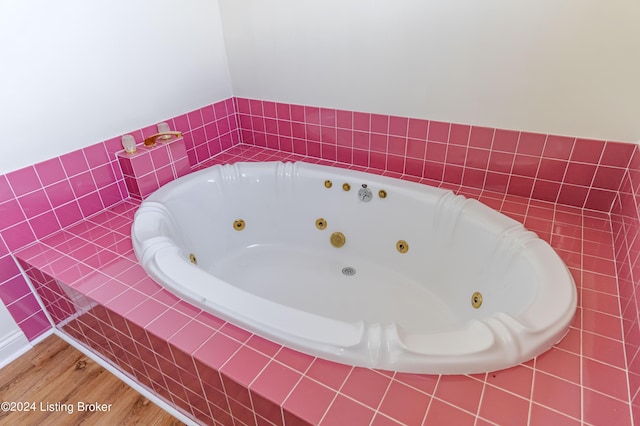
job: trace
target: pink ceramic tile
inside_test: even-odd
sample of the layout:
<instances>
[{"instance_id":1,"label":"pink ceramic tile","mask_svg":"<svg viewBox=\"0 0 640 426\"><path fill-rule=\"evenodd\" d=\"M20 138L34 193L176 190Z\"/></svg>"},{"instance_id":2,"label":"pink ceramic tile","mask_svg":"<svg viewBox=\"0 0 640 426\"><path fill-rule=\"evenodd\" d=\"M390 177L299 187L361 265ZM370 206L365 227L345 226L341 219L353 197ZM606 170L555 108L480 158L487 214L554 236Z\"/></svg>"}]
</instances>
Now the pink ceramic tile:
<instances>
[{"instance_id":1,"label":"pink ceramic tile","mask_svg":"<svg viewBox=\"0 0 640 426\"><path fill-rule=\"evenodd\" d=\"M7 181L10 185L13 192L18 197L38 189L42 186L34 168L35 167L26 167L6 174Z\"/></svg>"},{"instance_id":2,"label":"pink ceramic tile","mask_svg":"<svg viewBox=\"0 0 640 426\"><path fill-rule=\"evenodd\" d=\"M7 179L6 175L0 175L0 204L12 199L16 198L13 192Z\"/></svg>"},{"instance_id":3,"label":"pink ceramic tile","mask_svg":"<svg viewBox=\"0 0 640 426\"><path fill-rule=\"evenodd\" d=\"M74 198L74 194L71 186L68 180L64 180L57 183L51 185L45 188L46 194L53 208L61 206L73 200Z\"/></svg>"},{"instance_id":4,"label":"pink ceramic tile","mask_svg":"<svg viewBox=\"0 0 640 426\"><path fill-rule=\"evenodd\" d=\"M404 173L411 176L422 177L424 174L424 162L421 160L409 158L406 158L404 166Z\"/></svg>"},{"instance_id":5,"label":"pink ceramic tile","mask_svg":"<svg viewBox=\"0 0 640 426\"><path fill-rule=\"evenodd\" d=\"M507 130L497 129L496 128L493 138L492 148L491 146L492 151L499 151L511 153L515 153L518 141L519 136L519 132Z\"/></svg>"},{"instance_id":6,"label":"pink ceramic tile","mask_svg":"<svg viewBox=\"0 0 640 426\"><path fill-rule=\"evenodd\" d=\"M310 379L303 377L285 401L283 407L286 411L294 415L302 421L318 425L328 407L333 400L336 394L332 391L324 386ZM285 413L285 419L287 419L287 413ZM287 420L286 425L290 424ZM297 424L303 424L302 422Z\"/></svg>"},{"instance_id":7,"label":"pink ceramic tile","mask_svg":"<svg viewBox=\"0 0 640 426\"><path fill-rule=\"evenodd\" d=\"M464 166L477 169L483 172L486 172L488 168L488 164L490 155L490 151L482 149L472 147L467 150L467 154Z\"/></svg>"},{"instance_id":8,"label":"pink ceramic tile","mask_svg":"<svg viewBox=\"0 0 640 426\"><path fill-rule=\"evenodd\" d=\"M32 341L46 332L51 329L52 326L44 312L42 310L38 310L23 321L18 324L28 340Z\"/></svg>"},{"instance_id":9,"label":"pink ceramic tile","mask_svg":"<svg viewBox=\"0 0 640 426\"><path fill-rule=\"evenodd\" d=\"M353 129L365 132L369 132L370 130L371 115L366 113L354 112L353 115Z\"/></svg>"},{"instance_id":10,"label":"pink ceramic tile","mask_svg":"<svg viewBox=\"0 0 640 426\"><path fill-rule=\"evenodd\" d=\"M204 124L210 123L216 119L215 115L214 106L212 105L207 105L209 106L202 107L200 110L203 121Z\"/></svg>"},{"instance_id":11,"label":"pink ceramic tile","mask_svg":"<svg viewBox=\"0 0 640 426\"><path fill-rule=\"evenodd\" d=\"M147 300L147 296L133 289L128 289L104 305L112 309L116 313L124 315L131 310L140 305Z\"/></svg>"},{"instance_id":12,"label":"pink ceramic tile","mask_svg":"<svg viewBox=\"0 0 640 426\"><path fill-rule=\"evenodd\" d=\"M23 321L33 314L41 309L39 304L33 294L29 293L20 299L8 305L7 309L11 314L15 321L19 323Z\"/></svg>"},{"instance_id":13,"label":"pink ceramic tile","mask_svg":"<svg viewBox=\"0 0 640 426\"><path fill-rule=\"evenodd\" d=\"M91 215L98 212L104 208L100 196L97 192L93 192L78 199L78 204L84 217L92 216Z\"/></svg>"},{"instance_id":14,"label":"pink ceramic tile","mask_svg":"<svg viewBox=\"0 0 640 426\"><path fill-rule=\"evenodd\" d=\"M26 220L26 217L19 204L17 200L11 200L0 204L0 230L3 230Z\"/></svg>"},{"instance_id":15,"label":"pink ceramic tile","mask_svg":"<svg viewBox=\"0 0 640 426\"><path fill-rule=\"evenodd\" d=\"M140 177L145 175L149 173L153 170L153 165L149 151L146 152L131 158L131 162L132 170L135 176Z\"/></svg>"},{"instance_id":16,"label":"pink ceramic tile","mask_svg":"<svg viewBox=\"0 0 640 426\"><path fill-rule=\"evenodd\" d=\"M199 348L194 352L193 356L201 362L214 368L220 368L229 358L233 354L240 348L240 343L222 334L218 333L210 337L200 348Z\"/></svg>"},{"instance_id":17,"label":"pink ceramic tile","mask_svg":"<svg viewBox=\"0 0 640 426\"><path fill-rule=\"evenodd\" d=\"M565 175L564 182L571 184L583 186L590 186L595 174L596 166L591 164L575 163L569 162Z\"/></svg>"},{"instance_id":18,"label":"pink ceramic tile","mask_svg":"<svg viewBox=\"0 0 640 426\"><path fill-rule=\"evenodd\" d=\"M553 348L548 351L540 355L536 359L536 369L540 370L558 377L572 382L578 384L580 383L580 376L581 360L579 356L563 350Z\"/></svg>"},{"instance_id":19,"label":"pink ceramic tile","mask_svg":"<svg viewBox=\"0 0 640 426\"><path fill-rule=\"evenodd\" d=\"M559 136L549 135L543 151L543 156L549 158L554 158L564 160L568 160L571 154L575 142L574 138Z\"/></svg>"},{"instance_id":20,"label":"pink ceramic tile","mask_svg":"<svg viewBox=\"0 0 640 426\"><path fill-rule=\"evenodd\" d=\"M279 405L283 403L303 376L301 374L279 363L271 361L253 382L250 387L252 391L264 396L268 395L269 400Z\"/></svg>"},{"instance_id":21,"label":"pink ceramic tile","mask_svg":"<svg viewBox=\"0 0 640 426\"><path fill-rule=\"evenodd\" d=\"M220 327L219 331L224 334L240 342L244 343L248 341L252 334L245 330L230 323L226 323Z\"/></svg>"},{"instance_id":22,"label":"pink ceramic tile","mask_svg":"<svg viewBox=\"0 0 640 426\"><path fill-rule=\"evenodd\" d=\"M107 163L111 160L110 159L106 152L105 147L102 143L98 143L85 148L82 151L87 161L89 168L93 168L98 167Z\"/></svg>"},{"instance_id":23,"label":"pink ceramic tile","mask_svg":"<svg viewBox=\"0 0 640 426\"><path fill-rule=\"evenodd\" d=\"M539 404L569 416L579 419L581 415L581 389L579 385L564 380L536 370L533 391L533 401Z\"/></svg>"},{"instance_id":24,"label":"pink ceramic tile","mask_svg":"<svg viewBox=\"0 0 640 426\"><path fill-rule=\"evenodd\" d=\"M90 172L86 171L70 178L70 183L74 192L76 198L79 198L88 194L92 192L96 191L97 187Z\"/></svg>"},{"instance_id":25,"label":"pink ceramic tile","mask_svg":"<svg viewBox=\"0 0 640 426\"><path fill-rule=\"evenodd\" d=\"M371 423L371 426L396 426L400 425L400 423L379 412L377 412L374 418Z\"/></svg>"},{"instance_id":26,"label":"pink ceramic tile","mask_svg":"<svg viewBox=\"0 0 640 426\"><path fill-rule=\"evenodd\" d=\"M516 151L521 154L524 154L534 156L538 156L542 155L542 154L546 140L546 135L537 133L521 132Z\"/></svg>"},{"instance_id":27,"label":"pink ceramic tile","mask_svg":"<svg viewBox=\"0 0 640 426\"><path fill-rule=\"evenodd\" d=\"M306 354L301 353L292 349L286 347L282 347L282 349L276 354L275 359L280 362L293 369L302 373L306 372L309 367L313 361L314 358Z\"/></svg>"},{"instance_id":28,"label":"pink ceramic tile","mask_svg":"<svg viewBox=\"0 0 640 426\"><path fill-rule=\"evenodd\" d=\"M586 387L624 401L628 399L628 393L626 381L626 371L588 358L583 358L583 369L582 374L583 378L582 383Z\"/></svg>"},{"instance_id":29,"label":"pink ceramic tile","mask_svg":"<svg viewBox=\"0 0 640 426\"><path fill-rule=\"evenodd\" d=\"M197 110L187 113L187 115L189 121L189 125L192 130L202 126L203 124L203 119L200 110Z\"/></svg>"},{"instance_id":30,"label":"pink ceramic tile","mask_svg":"<svg viewBox=\"0 0 640 426\"><path fill-rule=\"evenodd\" d=\"M442 425L447 424L463 426L466 425L471 426L475 424L475 416L465 412L453 406L439 400L433 399L429 407L424 424Z\"/></svg>"},{"instance_id":31,"label":"pink ceramic tile","mask_svg":"<svg viewBox=\"0 0 640 426\"><path fill-rule=\"evenodd\" d=\"M602 156L600 160L600 164L623 168L628 166L634 150L636 148L634 144L627 143L613 142L607 141Z\"/></svg>"},{"instance_id":32,"label":"pink ceramic tile","mask_svg":"<svg viewBox=\"0 0 640 426\"><path fill-rule=\"evenodd\" d=\"M583 349L583 356L585 356L610 365L624 369L626 367L623 344L621 341L610 339L606 337L584 331L582 337L583 341L582 345Z\"/></svg>"},{"instance_id":33,"label":"pink ceramic tile","mask_svg":"<svg viewBox=\"0 0 640 426\"><path fill-rule=\"evenodd\" d=\"M585 331L587 331L614 339L621 340L622 338L620 319L618 316L610 315L587 309L583 311L583 327ZM585 287L584 280L583 278L583 287Z\"/></svg>"},{"instance_id":34,"label":"pink ceramic tile","mask_svg":"<svg viewBox=\"0 0 640 426\"><path fill-rule=\"evenodd\" d=\"M390 386L380 406L379 411L404 424L420 424L424 418L428 407L431 400L430 396L396 381L393 381Z\"/></svg>"},{"instance_id":35,"label":"pink ceramic tile","mask_svg":"<svg viewBox=\"0 0 640 426\"><path fill-rule=\"evenodd\" d=\"M282 346L271 341L263 338L257 335L252 335L246 343L246 345L252 348L266 356L270 358L274 357L280 350Z\"/></svg>"},{"instance_id":36,"label":"pink ceramic tile","mask_svg":"<svg viewBox=\"0 0 640 426\"><path fill-rule=\"evenodd\" d=\"M504 370L494 372L487 374L487 383L516 394L524 398L529 399L531 395L533 376L533 370L529 367L521 365Z\"/></svg>"},{"instance_id":37,"label":"pink ceramic tile","mask_svg":"<svg viewBox=\"0 0 640 426\"><path fill-rule=\"evenodd\" d=\"M352 371L340 390L340 392L369 407L376 409L380 403L390 383L390 378L382 375L375 371L356 367Z\"/></svg>"},{"instance_id":38,"label":"pink ceramic tile","mask_svg":"<svg viewBox=\"0 0 640 426\"><path fill-rule=\"evenodd\" d=\"M31 290L25 280L21 275L19 275L14 277L7 280L0 284L0 298L5 305L10 304L30 294Z\"/></svg>"},{"instance_id":39,"label":"pink ceramic tile","mask_svg":"<svg viewBox=\"0 0 640 426\"><path fill-rule=\"evenodd\" d=\"M42 185L46 186L66 179L65 173L59 158L57 157L37 164L34 167Z\"/></svg>"},{"instance_id":40,"label":"pink ceramic tile","mask_svg":"<svg viewBox=\"0 0 640 426\"><path fill-rule=\"evenodd\" d=\"M304 108L303 106L297 105L290 105L290 107L291 121L296 122L303 122L305 121Z\"/></svg>"},{"instance_id":41,"label":"pink ceramic tile","mask_svg":"<svg viewBox=\"0 0 640 426\"><path fill-rule=\"evenodd\" d=\"M224 117L228 115L233 112L234 108L233 106L233 102L229 103L230 102L220 101L215 103L214 102L213 106L216 118L219 118Z\"/></svg>"},{"instance_id":42,"label":"pink ceramic tile","mask_svg":"<svg viewBox=\"0 0 640 426\"><path fill-rule=\"evenodd\" d=\"M425 156L426 150L426 141L419 139L407 139L406 152L407 157L411 157L422 160Z\"/></svg>"},{"instance_id":43,"label":"pink ceramic tile","mask_svg":"<svg viewBox=\"0 0 640 426\"><path fill-rule=\"evenodd\" d=\"M234 97L235 105L235 107L238 113L246 114L250 114L249 100L245 98L242 98ZM218 104L214 104L214 110L216 109L216 105L218 105L221 103L216 103ZM288 104L286 104L287 106L288 108Z\"/></svg>"},{"instance_id":44,"label":"pink ceramic tile","mask_svg":"<svg viewBox=\"0 0 640 426\"><path fill-rule=\"evenodd\" d=\"M568 163L564 161L548 158L542 158L540 161L539 167L537 171L537 178L557 182L561 182L564 177L566 168Z\"/></svg>"},{"instance_id":45,"label":"pink ceramic tile","mask_svg":"<svg viewBox=\"0 0 640 426\"><path fill-rule=\"evenodd\" d=\"M258 352L247 347L243 346L223 365L220 371L238 383L246 386L252 382L267 364L269 362L269 358Z\"/></svg>"},{"instance_id":46,"label":"pink ceramic tile","mask_svg":"<svg viewBox=\"0 0 640 426\"><path fill-rule=\"evenodd\" d=\"M350 372L352 367L341 364L339 364L319 358L316 358L313 363L306 373L307 376L325 385L337 390L341 387Z\"/></svg>"},{"instance_id":47,"label":"pink ceramic tile","mask_svg":"<svg viewBox=\"0 0 640 426\"><path fill-rule=\"evenodd\" d=\"M440 376L436 375L421 375L417 374L401 373L397 372L394 376L394 380L421 391L430 395L432 395Z\"/></svg>"},{"instance_id":48,"label":"pink ceramic tile","mask_svg":"<svg viewBox=\"0 0 640 426\"><path fill-rule=\"evenodd\" d=\"M0 284L20 274L20 271L17 266L12 256L8 255L0 257Z\"/></svg>"},{"instance_id":49,"label":"pink ceramic tile","mask_svg":"<svg viewBox=\"0 0 640 426\"><path fill-rule=\"evenodd\" d=\"M339 130L346 129L353 129L353 114L351 111L337 110L335 113L335 125ZM282 111L285 117L278 116L281 118L287 119L286 116L288 113L288 109Z\"/></svg>"},{"instance_id":50,"label":"pink ceramic tile","mask_svg":"<svg viewBox=\"0 0 640 426\"><path fill-rule=\"evenodd\" d=\"M584 187L567 184L563 184L560 189L557 201L558 203L571 205L576 206L583 206L586 200L588 192L588 188Z\"/></svg>"},{"instance_id":51,"label":"pink ceramic tile","mask_svg":"<svg viewBox=\"0 0 640 426\"><path fill-rule=\"evenodd\" d=\"M98 189L109 185L115 182L115 177L112 169L109 164L104 164L96 167L91 171L91 175Z\"/></svg>"},{"instance_id":52,"label":"pink ceramic tile","mask_svg":"<svg viewBox=\"0 0 640 426\"><path fill-rule=\"evenodd\" d=\"M17 250L36 240L35 236L31 228L27 222L22 222L18 224L2 230L2 236L8 248L12 251Z\"/></svg>"},{"instance_id":53,"label":"pink ceramic tile","mask_svg":"<svg viewBox=\"0 0 640 426\"><path fill-rule=\"evenodd\" d=\"M369 424L373 418L375 412L361 405L356 402L341 395L338 395L331 405L321 422L320 425L335 425L348 424L352 425L363 424Z\"/></svg>"},{"instance_id":54,"label":"pink ceramic tile","mask_svg":"<svg viewBox=\"0 0 640 426\"><path fill-rule=\"evenodd\" d=\"M529 401L513 395L491 386L486 386L483 393L481 407L480 405L479 416L492 422L499 424L511 424L516 425L527 424L528 420Z\"/></svg>"},{"instance_id":55,"label":"pink ceramic tile","mask_svg":"<svg viewBox=\"0 0 640 426\"><path fill-rule=\"evenodd\" d=\"M630 425L631 423L628 404L597 392L594 392L589 389L584 389L584 421L589 424L600 425Z\"/></svg>"},{"instance_id":56,"label":"pink ceramic tile","mask_svg":"<svg viewBox=\"0 0 640 426\"><path fill-rule=\"evenodd\" d=\"M488 164L488 170L501 173L511 173L515 156L514 154L497 151L491 151Z\"/></svg>"},{"instance_id":57,"label":"pink ceramic tile","mask_svg":"<svg viewBox=\"0 0 640 426\"><path fill-rule=\"evenodd\" d=\"M89 166L81 149L64 155L60 157L63 167L67 176L71 177L89 170Z\"/></svg>"},{"instance_id":58,"label":"pink ceramic tile","mask_svg":"<svg viewBox=\"0 0 640 426\"><path fill-rule=\"evenodd\" d=\"M388 131L390 135L401 136L407 136L408 130L409 119L404 117L390 116L389 119L389 129Z\"/></svg>"},{"instance_id":59,"label":"pink ceramic tile","mask_svg":"<svg viewBox=\"0 0 640 426\"><path fill-rule=\"evenodd\" d=\"M584 207L587 209L590 209L602 211L610 211L613 203L616 196L616 192L612 191L602 190L595 188L591 188L587 196Z\"/></svg>"},{"instance_id":60,"label":"pink ceramic tile","mask_svg":"<svg viewBox=\"0 0 640 426\"><path fill-rule=\"evenodd\" d=\"M426 140L427 138L428 129L429 125L429 121L420 119L416 119L410 118L408 125L408 130L407 134L409 138L422 140Z\"/></svg>"},{"instance_id":61,"label":"pink ceramic tile","mask_svg":"<svg viewBox=\"0 0 640 426\"><path fill-rule=\"evenodd\" d=\"M141 304L138 305L132 310L128 312L126 318L129 320L142 327L146 326L160 316L161 314L167 310L167 306L153 299L148 299ZM88 295L92 296L94 292L93 292ZM101 286L98 290L102 289ZM110 283L109 287L111 287Z\"/></svg>"},{"instance_id":62,"label":"pink ceramic tile","mask_svg":"<svg viewBox=\"0 0 640 426\"><path fill-rule=\"evenodd\" d=\"M483 383L471 378L467 376L442 376L435 391L435 397L461 408L472 413L476 413L479 405L483 387Z\"/></svg>"},{"instance_id":63,"label":"pink ceramic tile","mask_svg":"<svg viewBox=\"0 0 640 426\"><path fill-rule=\"evenodd\" d=\"M471 130L469 141L469 146L479 148L486 149L490 149L493 141L494 129L485 127L473 126Z\"/></svg>"},{"instance_id":64,"label":"pink ceramic tile","mask_svg":"<svg viewBox=\"0 0 640 426\"><path fill-rule=\"evenodd\" d=\"M534 403L531 408L530 421L530 425L543 425L566 426L578 426L582 423L580 421Z\"/></svg>"},{"instance_id":65,"label":"pink ceramic tile","mask_svg":"<svg viewBox=\"0 0 640 426\"><path fill-rule=\"evenodd\" d=\"M149 195L157 189L159 188L159 184L156 175L152 173L145 176L140 177L137 179L137 183L140 189L140 192L143 198Z\"/></svg>"},{"instance_id":66,"label":"pink ceramic tile","mask_svg":"<svg viewBox=\"0 0 640 426\"><path fill-rule=\"evenodd\" d=\"M578 162L594 164L598 163L604 149L605 143L606 142L599 140L581 139L577 139L573 150L570 159L573 162Z\"/></svg>"},{"instance_id":67,"label":"pink ceramic tile","mask_svg":"<svg viewBox=\"0 0 640 426\"><path fill-rule=\"evenodd\" d=\"M466 147L469 143L469 139L471 127L467 125L455 124L451 124L449 133L449 137L448 141L450 145L461 145Z\"/></svg>"},{"instance_id":68,"label":"pink ceramic tile","mask_svg":"<svg viewBox=\"0 0 640 426\"><path fill-rule=\"evenodd\" d=\"M189 322L189 317L179 312L172 309L169 309L146 327L147 331L154 334L160 338L168 340L174 334Z\"/></svg>"},{"instance_id":69,"label":"pink ceramic tile","mask_svg":"<svg viewBox=\"0 0 640 426\"><path fill-rule=\"evenodd\" d=\"M585 289L582 289L582 305L585 309L589 309L611 315L618 316L619 314L619 306L617 298L614 296L609 294L597 292Z\"/></svg>"},{"instance_id":70,"label":"pink ceramic tile","mask_svg":"<svg viewBox=\"0 0 640 426\"><path fill-rule=\"evenodd\" d=\"M429 124L427 140L437 142L442 142L446 143L448 141L449 135L450 124L442 122L434 121L430 121Z\"/></svg>"},{"instance_id":71,"label":"pink ceramic tile","mask_svg":"<svg viewBox=\"0 0 640 426\"><path fill-rule=\"evenodd\" d=\"M623 179L625 173L625 169L605 166L602 165L597 167L596 173L593 181L593 185L598 188L602 189L606 189L616 191L619 189Z\"/></svg>"}]
</instances>

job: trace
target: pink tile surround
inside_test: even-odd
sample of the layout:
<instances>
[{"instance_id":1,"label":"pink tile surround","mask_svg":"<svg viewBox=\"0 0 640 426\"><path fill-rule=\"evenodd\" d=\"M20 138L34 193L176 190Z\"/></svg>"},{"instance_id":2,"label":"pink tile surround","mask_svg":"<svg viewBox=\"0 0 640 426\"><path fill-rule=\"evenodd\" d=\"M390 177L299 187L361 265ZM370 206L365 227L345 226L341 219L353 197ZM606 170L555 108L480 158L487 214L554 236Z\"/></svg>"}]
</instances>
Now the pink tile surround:
<instances>
[{"instance_id":1,"label":"pink tile surround","mask_svg":"<svg viewBox=\"0 0 640 426\"><path fill-rule=\"evenodd\" d=\"M618 280L620 303L623 321L624 336L627 365L635 424L640 424L640 153L637 149L633 155L629 168L624 177L623 183L611 215L612 219L616 265Z\"/></svg>"},{"instance_id":2,"label":"pink tile surround","mask_svg":"<svg viewBox=\"0 0 640 426\"><path fill-rule=\"evenodd\" d=\"M640 173L636 146L614 142L585 140L353 112L242 99L230 99L168 120L172 129L184 132L189 162L196 168L219 162L278 159L337 162L363 169L447 187L477 198L519 220L550 241L572 269L580 290L582 305L570 334L551 354L501 374L466 377L462 385L450 378L411 376L381 372L364 372L298 356L201 313L158 288L131 265L130 246L126 239L133 201L122 201L129 194L113 153L120 150L119 137L0 177L0 296L31 339L50 326L18 271L11 254L37 240L30 250L45 246L38 259L42 276L29 272L51 315L59 322L77 310L85 294L100 305L65 325L67 331L103 354L125 355L133 376L185 411L224 420L231 416L248 424L265 419L294 425L300 416L313 423L321 419L326 423L348 413L361 422L371 418L373 424L405 422L424 415L428 424L447 417L469 422L504 424L526 418L531 424L570 423L599 424L630 423L628 403L631 394L634 416L640 413L638 391L640 380L638 301L638 200ZM381 400L375 394L356 399L350 388L357 389L359 374L387 386ZM242 358L265 366L251 378L238 376L231 359L242 349ZM197 359L195 343L216 345L218 360L206 359L207 364L223 367L213 374ZM189 324L170 336L156 336L164 313ZM47 245L70 231L74 237L60 247ZM209 403L195 396L194 372ZM412 401L425 412L414 412L393 399ZM240 142L258 145L251 150L241 146L206 160ZM134 132L137 141L154 132L155 126ZM91 215L106 208L117 216L106 219ZM267 374L278 374L284 385L277 390ZM136 332L149 337L133 350L128 341L141 337ZM562 398L549 398L550 390L563 388ZM58 230L78 221L78 227L53 235ZM311 390L325 405L309 401ZM200 332L208 336L206 341L190 337ZM492 406L513 407L506 414ZM620 279L620 296L616 284L616 271ZM628 363L629 389L625 372Z\"/></svg>"},{"instance_id":3,"label":"pink tile surround","mask_svg":"<svg viewBox=\"0 0 640 426\"><path fill-rule=\"evenodd\" d=\"M51 328L50 324L16 265L11 253L34 242L122 201L129 196L121 168L115 155L122 150L121 135L113 138L61 156L0 176L0 298L30 341ZM193 166L239 143L239 134L234 100L230 98L166 120L171 129L182 131L189 165ZM156 125L129 132L139 143L156 132ZM163 180L165 175L161 167L146 176L157 184L157 179ZM154 155L153 161L163 161L162 156ZM178 167L185 165L178 161Z\"/></svg>"},{"instance_id":4,"label":"pink tile surround","mask_svg":"<svg viewBox=\"0 0 640 426\"><path fill-rule=\"evenodd\" d=\"M350 424L438 424L444 419L462 424L632 424L625 361L625 344L617 291L611 222L608 214L521 197L443 183L447 187L479 200L526 224L553 245L570 268L578 287L581 302L568 336L547 353L512 369L470 376L413 375L351 367L310 357L255 336L181 301L151 280L137 263L130 242L129 229L138 201L129 199L16 253L37 288L59 328L112 362L179 409L205 423L222 424ZM274 150L239 144L198 167L230 162L282 160L335 163Z\"/></svg>"},{"instance_id":5,"label":"pink tile surround","mask_svg":"<svg viewBox=\"0 0 640 426\"><path fill-rule=\"evenodd\" d=\"M595 210L610 212L635 148L634 144L611 141L584 139L409 118L272 102L252 99L236 98L242 143L270 148L301 155L397 173L408 176L487 190Z\"/></svg>"},{"instance_id":6,"label":"pink tile surround","mask_svg":"<svg viewBox=\"0 0 640 426\"><path fill-rule=\"evenodd\" d=\"M191 165L188 157L184 138L182 137L166 142L159 142L152 147L140 146L135 153L127 153L123 151L117 153L118 161L123 174L124 181L130 196L141 200L165 184L191 172Z\"/></svg>"}]
</instances>

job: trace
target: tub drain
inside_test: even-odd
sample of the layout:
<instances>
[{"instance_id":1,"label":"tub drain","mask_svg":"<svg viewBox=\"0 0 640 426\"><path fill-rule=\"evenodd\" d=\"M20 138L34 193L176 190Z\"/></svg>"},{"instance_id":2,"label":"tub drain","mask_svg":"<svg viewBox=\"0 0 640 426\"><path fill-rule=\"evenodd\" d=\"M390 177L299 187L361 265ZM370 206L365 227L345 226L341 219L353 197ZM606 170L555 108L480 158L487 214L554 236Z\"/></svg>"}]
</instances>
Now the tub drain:
<instances>
[{"instance_id":1,"label":"tub drain","mask_svg":"<svg viewBox=\"0 0 640 426\"><path fill-rule=\"evenodd\" d=\"M351 267L345 267L343 268L342 269L342 274L346 276L351 276L355 275L356 271L355 268Z\"/></svg>"}]
</instances>

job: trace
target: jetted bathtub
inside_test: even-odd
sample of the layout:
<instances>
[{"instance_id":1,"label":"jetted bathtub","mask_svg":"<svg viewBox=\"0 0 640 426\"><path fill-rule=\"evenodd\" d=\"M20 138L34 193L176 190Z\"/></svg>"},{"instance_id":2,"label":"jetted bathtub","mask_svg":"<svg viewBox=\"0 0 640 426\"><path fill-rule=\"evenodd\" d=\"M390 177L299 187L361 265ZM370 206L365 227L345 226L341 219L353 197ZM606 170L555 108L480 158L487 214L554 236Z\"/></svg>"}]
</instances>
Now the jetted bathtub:
<instances>
[{"instance_id":1,"label":"jetted bathtub","mask_svg":"<svg viewBox=\"0 0 640 426\"><path fill-rule=\"evenodd\" d=\"M506 368L524 362L549 349L565 335L576 309L577 293L571 274L552 248L521 224L472 199L441 189L371 174L304 163L265 162L215 166L181 178L162 187L142 203L135 217L132 232L134 250L143 267L157 282L180 297L228 321L281 344L318 357L352 365L405 372L443 374L478 373Z\"/></svg>"}]
</instances>

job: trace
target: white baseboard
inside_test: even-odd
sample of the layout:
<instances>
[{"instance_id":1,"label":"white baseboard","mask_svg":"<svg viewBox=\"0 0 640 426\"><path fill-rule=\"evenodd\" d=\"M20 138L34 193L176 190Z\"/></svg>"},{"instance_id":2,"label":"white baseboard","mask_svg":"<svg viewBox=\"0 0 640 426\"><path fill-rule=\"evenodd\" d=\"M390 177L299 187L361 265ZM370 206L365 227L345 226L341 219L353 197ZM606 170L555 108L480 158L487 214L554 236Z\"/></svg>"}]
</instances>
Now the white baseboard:
<instances>
[{"instance_id":1,"label":"white baseboard","mask_svg":"<svg viewBox=\"0 0 640 426\"><path fill-rule=\"evenodd\" d=\"M0 342L0 368L4 367L32 348L32 344L27 339L24 334L19 329L6 335Z\"/></svg>"},{"instance_id":2,"label":"white baseboard","mask_svg":"<svg viewBox=\"0 0 640 426\"><path fill-rule=\"evenodd\" d=\"M16 331L0 341L0 368L4 367L31 349L36 345L54 333L52 328L50 330L37 337L30 342L27 340L25 335L19 330Z\"/></svg>"}]
</instances>

